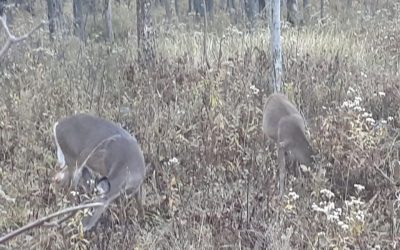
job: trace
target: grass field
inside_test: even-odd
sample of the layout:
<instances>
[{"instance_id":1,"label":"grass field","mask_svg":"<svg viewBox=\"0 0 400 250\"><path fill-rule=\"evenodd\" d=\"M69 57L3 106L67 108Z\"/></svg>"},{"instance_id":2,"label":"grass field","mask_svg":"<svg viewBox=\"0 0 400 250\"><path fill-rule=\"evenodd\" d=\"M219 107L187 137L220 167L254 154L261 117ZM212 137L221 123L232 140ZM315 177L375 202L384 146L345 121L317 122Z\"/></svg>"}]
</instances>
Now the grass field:
<instances>
[{"instance_id":1,"label":"grass field","mask_svg":"<svg viewBox=\"0 0 400 250\"><path fill-rule=\"evenodd\" d=\"M353 13L338 12L333 3L327 4L325 22L318 22L318 0L313 4L311 23L298 29L283 25L284 76L285 88L290 99L300 108L308 123L311 143L321 159L298 178L290 177L288 191L283 201L279 201L276 186L277 172L276 152L268 150L268 143L261 130L263 101L271 92L270 81L271 71L270 32L262 22L252 33L241 26L229 26L229 17L218 10L207 34L207 51L211 69L205 67L203 55L203 35L201 25L183 14L179 23L175 17L170 24L164 23L162 7L154 8L157 37L157 66L147 72L141 71L136 60L137 51L135 6L114 5L115 44L107 44L101 40L102 24L100 13L96 24L89 19L90 40L85 44L67 33L63 39L51 42L45 30L37 32L26 42L12 48L0 64L0 236L40 217L77 203L69 194L60 194L51 182L55 169L56 157L51 128L56 120L76 112L91 112L120 123L137 137L151 170L143 185L146 220L138 223L134 201L123 199L111 205L95 232L84 235L80 232L80 213L60 228L37 228L7 242L4 248L17 249L398 249L400 245L400 164L399 159L400 57L400 4L388 2L379 4L373 15L364 13L362 4L355 1ZM45 17L45 4L38 4L35 18L20 10L14 13L12 31L20 35ZM4 44L4 34L0 31L0 44Z\"/></svg>"}]
</instances>

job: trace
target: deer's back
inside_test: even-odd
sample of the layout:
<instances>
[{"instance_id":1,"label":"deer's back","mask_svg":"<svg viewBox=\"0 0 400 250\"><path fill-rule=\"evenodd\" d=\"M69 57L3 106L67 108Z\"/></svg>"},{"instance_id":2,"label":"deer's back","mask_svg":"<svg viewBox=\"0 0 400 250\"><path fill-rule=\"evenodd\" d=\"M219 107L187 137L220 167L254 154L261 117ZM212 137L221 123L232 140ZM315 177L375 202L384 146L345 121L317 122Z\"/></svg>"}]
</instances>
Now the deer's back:
<instances>
[{"instance_id":1,"label":"deer's back","mask_svg":"<svg viewBox=\"0 0 400 250\"><path fill-rule=\"evenodd\" d=\"M107 176L112 179L115 176L122 176L123 178L127 178L127 181L133 181L133 179L139 180L143 178L145 174L145 163L143 154L137 142L125 137L119 137L105 145L104 156L104 165L107 166L110 171L108 171Z\"/></svg>"},{"instance_id":2,"label":"deer's back","mask_svg":"<svg viewBox=\"0 0 400 250\"><path fill-rule=\"evenodd\" d=\"M115 159L122 161L118 158L121 154L130 155L129 150L140 150L135 137L116 124L101 118L86 114L78 114L60 120L56 128L56 135L58 143L65 156L66 164L71 167L74 167L76 163L80 164L90 155L86 164L92 168L96 168L96 171L103 175L108 175L111 165L108 163ZM126 155L124 159L129 159ZM121 143L124 147L119 146ZM92 151L96 146L96 150Z\"/></svg>"},{"instance_id":3,"label":"deer's back","mask_svg":"<svg viewBox=\"0 0 400 250\"><path fill-rule=\"evenodd\" d=\"M297 109L287 98L287 97L281 94L271 94L268 98L264 107L263 118L263 132L269 137L276 141L278 140L278 135L279 127L282 121L282 118L291 118L289 119L284 119L293 122L292 126L297 126L304 133L305 128L304 121L301 115Z\"/></svg>"}]
</instances>

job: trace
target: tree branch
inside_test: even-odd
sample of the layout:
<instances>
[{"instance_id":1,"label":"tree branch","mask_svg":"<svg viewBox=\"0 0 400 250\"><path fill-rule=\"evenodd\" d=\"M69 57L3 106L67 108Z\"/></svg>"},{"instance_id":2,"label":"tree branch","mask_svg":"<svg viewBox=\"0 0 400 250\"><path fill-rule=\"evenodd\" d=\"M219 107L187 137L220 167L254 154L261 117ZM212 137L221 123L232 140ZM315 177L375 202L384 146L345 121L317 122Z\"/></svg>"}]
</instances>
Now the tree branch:
<instances>
[{"instance_id":1,"label":"tree branch","mask_svg":"<svg viewBox=\"0 0 400 250\"><path fill-rule=\"evenodd\" d=\"M91 203L67 208L57 212L41 218L24 226L17 229L0 238L0 244L1 244L23 233L24 232L36 227L38 227L42 225L46 222L51 219L67 213L74 212L82 209L89 208L104 206L104 204L100 202L95 202L97 203Z\"/></svg>"},{"instance_id":2,"label":"tree branch","mask_svg":"<svg viewBox=\"0 0 400 250\"><path fill-rule=\"evenodd\" d=\"M11 46L12 44L21 42L22 41L26 39L30 36L36 31L43 26L47 22L43 21L29 32L19 37L16 37L12 34L11 33L7 25L6 16L4 15L2 16L0 16L0 22L5 31L7 38L7 40L4 46L1 48L0 53L0 58L2 58L6 52Z\"/></svg>"}]
</instances>

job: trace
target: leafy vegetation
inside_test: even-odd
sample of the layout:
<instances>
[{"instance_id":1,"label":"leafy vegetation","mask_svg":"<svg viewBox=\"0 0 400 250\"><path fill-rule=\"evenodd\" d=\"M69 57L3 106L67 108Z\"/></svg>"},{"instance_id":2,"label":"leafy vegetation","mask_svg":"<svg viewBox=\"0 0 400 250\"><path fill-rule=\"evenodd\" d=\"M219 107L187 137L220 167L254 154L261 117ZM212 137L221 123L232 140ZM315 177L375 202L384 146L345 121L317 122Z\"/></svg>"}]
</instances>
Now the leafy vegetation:
<instances>
[{"instance_id":1,"label":"leafy vegetation","mask_svg":"<svg viewBox=\"0 0 400 250\"><path fill-rule=\"evenodd\" d=\"M137 137L150 167L149 175L144 184L146 221L138 223L133 200L121 199L111 206L94 233L82 235L78 213L64 228L37 228L8 242L10 248L55 249L299 249L398 249L400 240L400 182L399 139L400 77L398 71L400 48L400 4L386 2L373 16L354 9L351 14L339 13L330 5L323 24L314 17L306 27L283 27L284 79L288 95L302 110L308 123L312 145L320 153L316 168L304 168L300 178L291 177L287 194L282 202L277 199L277 182L276 153L262 135L261 126L263 101L271 92L269 85L271 62L268 29L261 23L252 33L239 26L230 26L226 16L216 14L207 36L208 53L211 69L205 67L203 55L203 34L198 23L183 15L181 22L162 23L161 9L153 9L157 26L157 66L147 71L140 70L137 60L134 6L128 11L125 5L114 5L115 44L106 44L101 39L99 24L90 24L91 35L86 45L70 34L51 43L45 31L33 34L29 41L12 48L0 63L0 230L2 235L35 219L68 206L75 201L70 194L60 195L51 182L56 161L52 132L53 123L60 118L75 112L91 112L120 123ZM23 33L44 15L45 7L39 4L34 18L21 11L14 13L13 33Z\"/></svg>"}]
</instances>

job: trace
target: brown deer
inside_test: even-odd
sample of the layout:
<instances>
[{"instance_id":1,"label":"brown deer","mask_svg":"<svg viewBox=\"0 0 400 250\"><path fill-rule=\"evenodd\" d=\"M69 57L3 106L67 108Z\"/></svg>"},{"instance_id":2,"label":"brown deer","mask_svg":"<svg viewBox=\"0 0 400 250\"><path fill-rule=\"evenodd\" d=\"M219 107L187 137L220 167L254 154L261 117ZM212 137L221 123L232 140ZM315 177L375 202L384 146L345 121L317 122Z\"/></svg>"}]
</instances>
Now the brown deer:
<instances>
[{"instance_id":1,"label":"brown deer","mask_svg":"<svg viewBox=\"0 0 400 250\"><path fill-rule=\"evenodd\" d=\"M57 152L58 164L62 169L54 177L54 181L63 187L70 187L72 182L72 188L76 190L81 179L86 181L90 178L89 169L94 173L102 177L97 182L97 188L100 194L96 201L104 203L103 207L95 208L93 215L83 218L83 227L84 231L88 231L94 227L109 204L124 192L129 195L134 195L138 205L138 213L142 219L144 215L140 194L140 188L145 176L145 164L143 154L135 137L118 125L110 121L101 118L86 114L76 114L63 119L55 123L53 130Z\"/></svg>"},{"instance_id":2,"label":"brown deer","mask_svg":"<svg viewBox=\"0 0 400 250\"><path fill-rule=\"evenodd\" d=\"M293 159L301 163L301 164L310 165L313 161L313 155L314 153L305 135L305 123L302 116L294 105L290 102L286 96L282 94L274 93L268 97L264 107L263 116L263 131L266 136L276 142L278 147L279 177L279 189L281 197L284 191L284 183L286 166L285 161L285 153L291 153Z\"/></svg>"}]
</instances>

